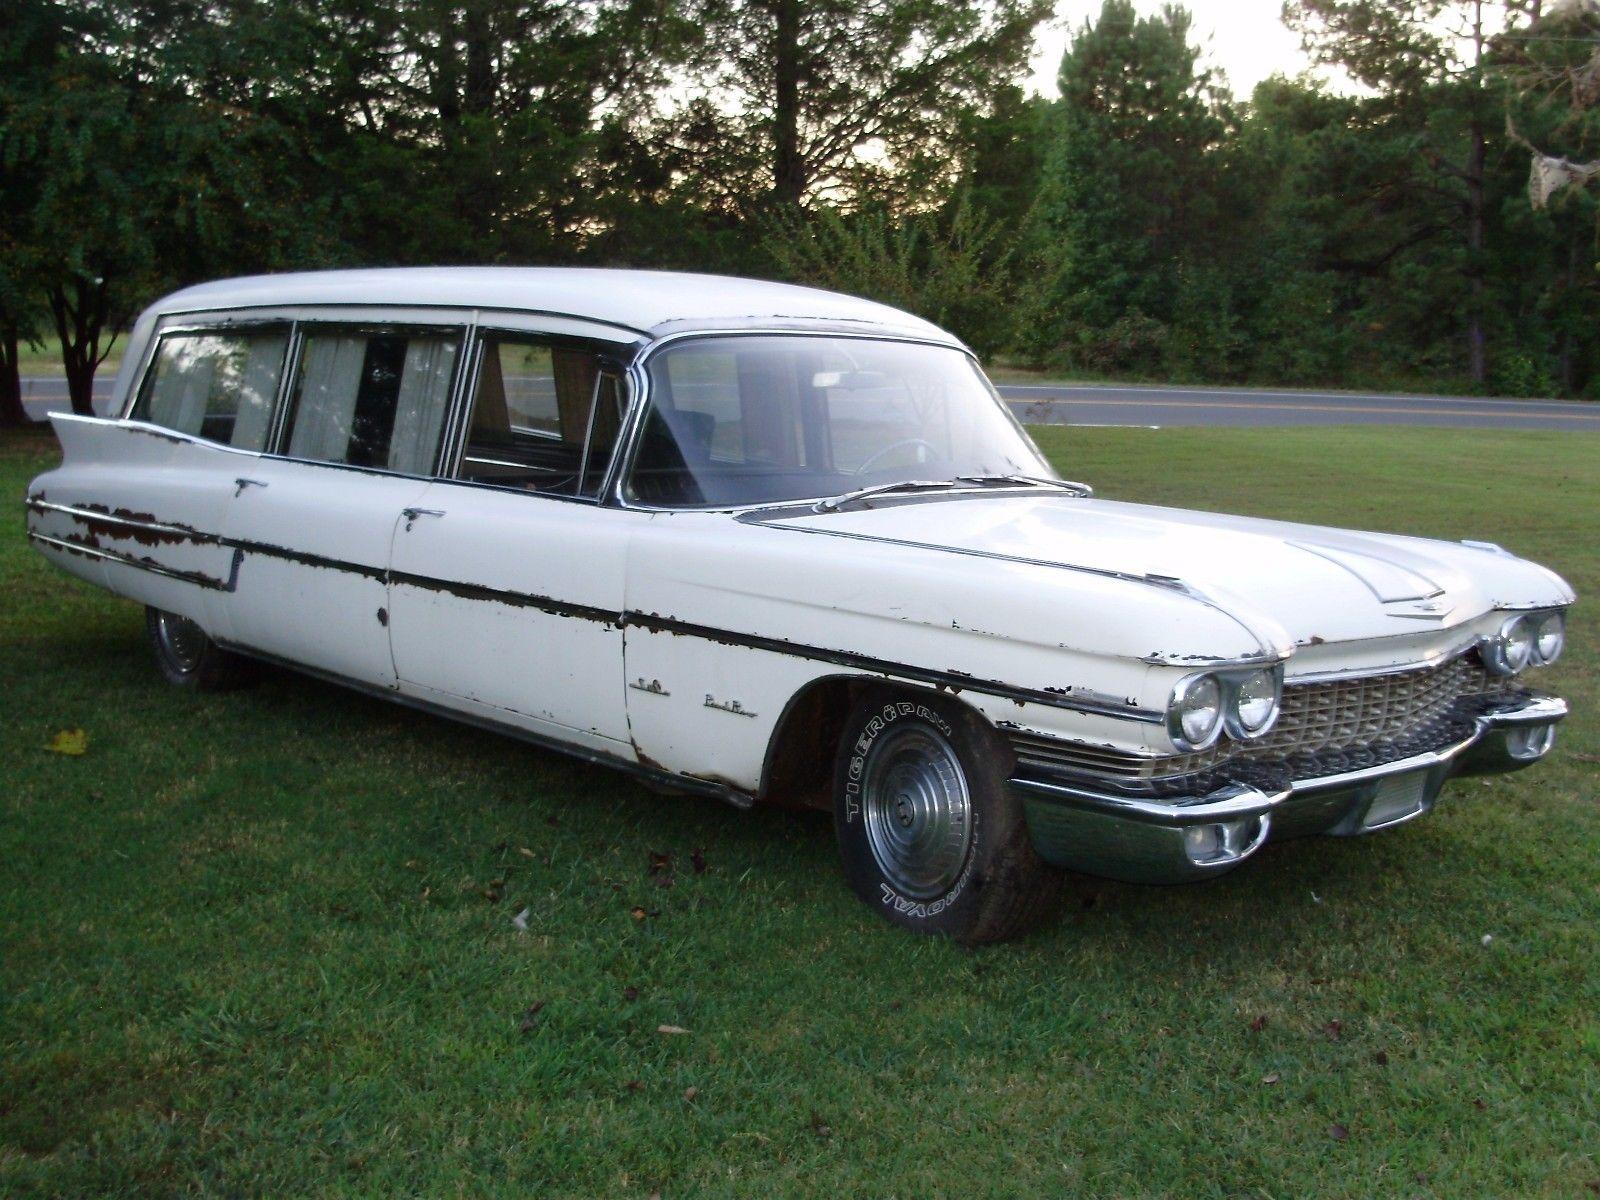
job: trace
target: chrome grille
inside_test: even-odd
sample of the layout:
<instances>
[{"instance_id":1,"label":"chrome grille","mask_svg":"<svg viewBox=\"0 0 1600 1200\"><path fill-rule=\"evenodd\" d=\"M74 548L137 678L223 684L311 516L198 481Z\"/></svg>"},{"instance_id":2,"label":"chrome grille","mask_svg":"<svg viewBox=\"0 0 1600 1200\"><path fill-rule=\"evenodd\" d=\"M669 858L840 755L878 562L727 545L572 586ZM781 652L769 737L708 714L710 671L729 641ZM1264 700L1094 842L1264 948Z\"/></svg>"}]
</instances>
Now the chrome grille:
<instances>
[{"instance_id":1,"label":"chrome grille","mask_svg":"<svg viewBox=\"0 0 1600 1200\"><path fill-rule=\"evenodd\" d=\"M1024 734L1012 734L1011 741L1021 764L1136 779L1147 779L1206 771L1228 761L1278 760L1300 753L1319 753L1367 746L1394 739L1447 714L1461 698L1499 691L1505 684L1488 673L1474 654L1465 654L1439 665L1382 675L1285 686L1281 713L1273 730L1261 739L1241 743L1226 738L1206 751L1149 758L1119 750Z\"/></svg>"}]
</instances>

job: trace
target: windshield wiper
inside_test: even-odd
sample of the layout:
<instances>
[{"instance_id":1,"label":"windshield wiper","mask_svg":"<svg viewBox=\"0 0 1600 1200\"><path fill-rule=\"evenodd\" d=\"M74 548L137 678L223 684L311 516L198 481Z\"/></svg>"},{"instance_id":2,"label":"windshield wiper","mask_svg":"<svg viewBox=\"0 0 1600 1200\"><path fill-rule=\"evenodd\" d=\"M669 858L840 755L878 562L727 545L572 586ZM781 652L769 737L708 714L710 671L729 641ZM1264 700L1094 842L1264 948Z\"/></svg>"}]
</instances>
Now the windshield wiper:
<instances>
[{"instance_id":1,"label":"windshield wiper","mask_svg":"<svg viewBox=\"0 0 1600 1200\"><path fill-rule=\"evenodd\" d=\"M928 490L947 490L956 485L956 480L908 480L862 487L819 501L813 508L818 512L836 512L848 505L876 496L904 492L914 492Z\"/></svg>"},{"instance_id":2,"label":"windshield wiper","mask_svg":"<svg viewBox=\"0 0 1600 1200\"><path fill-rule=\"evenodd\" d=\"M1025 486L1059 488L1080 496L1092 496L1092 490L1087 484L1014 474L960 475L950 480L912 480L874 485L853 490L818 502L813 510L820 513L833 513L876 496L914 492L960 490L963 485L984 487L999 486Z\"/></svg>"},{"instance_id":3,"label":"windshield wiper","mask_svg":"<svg viewBox=\"0 0 1600 1200\"><path fill-rule=\"evenodd\" d=\"M1083 497L1092 497L1094 488L1082 482L1031 476L1019 474L986 474L957 476L958 481L989 485L1027 485L1062 489Z\"/></svg>"}]
</instances>

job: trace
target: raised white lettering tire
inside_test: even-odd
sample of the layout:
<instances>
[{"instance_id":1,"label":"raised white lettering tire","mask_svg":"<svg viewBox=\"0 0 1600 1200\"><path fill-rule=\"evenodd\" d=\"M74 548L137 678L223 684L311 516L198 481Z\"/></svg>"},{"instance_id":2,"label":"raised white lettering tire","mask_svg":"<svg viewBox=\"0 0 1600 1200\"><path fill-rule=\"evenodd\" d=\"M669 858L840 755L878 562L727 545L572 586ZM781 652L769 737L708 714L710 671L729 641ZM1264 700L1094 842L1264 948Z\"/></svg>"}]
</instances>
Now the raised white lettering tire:
<instances>
[{"instance_id":1,"label":"raised white lettering tire","mask_svg":"<svg viewBox=\"0 0 1600 1200\"><path fill-rule=\"evenodd\" d=\"M969 945L1000 941L1024 932L1053 909L1062 874L1038 858L1028 834L1022 807L1005 785L1011 757L1003 742L981 718L956 700L928 693L875 689L861 698L845 724L835 770L835 825L846 879L861 899L891 922L919 932L946 935Z\"/></svg>"}]
</instances>

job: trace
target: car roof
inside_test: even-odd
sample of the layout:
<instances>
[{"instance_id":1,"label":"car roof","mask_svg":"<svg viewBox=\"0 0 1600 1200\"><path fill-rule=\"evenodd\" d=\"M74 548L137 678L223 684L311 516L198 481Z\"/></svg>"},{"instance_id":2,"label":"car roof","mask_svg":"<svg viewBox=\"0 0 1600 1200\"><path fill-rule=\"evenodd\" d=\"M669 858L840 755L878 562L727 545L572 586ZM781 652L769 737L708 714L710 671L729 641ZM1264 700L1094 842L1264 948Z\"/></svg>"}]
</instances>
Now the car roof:
<instances>
[{"instance_id":1,"label":"car roof","mask_svg":"<svg viewBox=\"0 0 1600 1200\"><path fill-rule=\"evenodd\" d=\"M155 303L148 313L159 316L203 311L308 305L443 307L540 312L591 321L655 338L682 331L714 329L797 328L886 333L961 345L954 336L911 314L869 300L796 285L736 277L648 270L517 267L429 267L344 270L250 276L201 284L176 292Z\"/></svg>"}]
</instances>

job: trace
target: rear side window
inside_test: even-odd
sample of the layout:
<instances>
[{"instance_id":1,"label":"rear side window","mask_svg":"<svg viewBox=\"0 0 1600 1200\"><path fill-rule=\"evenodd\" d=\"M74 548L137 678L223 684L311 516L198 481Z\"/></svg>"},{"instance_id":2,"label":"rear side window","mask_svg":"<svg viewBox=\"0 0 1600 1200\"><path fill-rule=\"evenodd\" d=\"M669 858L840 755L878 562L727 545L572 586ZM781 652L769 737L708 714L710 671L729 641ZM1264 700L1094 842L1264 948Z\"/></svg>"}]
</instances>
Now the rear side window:
<instances>
[{"instance_id":1,"label":"rear side window","mask_svg":"<svg viewBox=\"0 0 1600 1200\"><path fill-rule=\"evenodd\" d=\"M433 473L460 348L460 335L454 332L331 330L307 333L301 354L287 432L286 453L293 457L419 474Z\"/></svg>"},{"instance_id":2,"label":"rear side window","mask_svg":"<svg viewBox=\"0 0 1600 1200\"><path fill-rule=\"evenodd\" d=\"M281 378L288 339L287 329L244 333L175 333L163 337L131 415L137 419L241 449L262 450L266 447L274 403Z\"/></svg>"}]
</instances>

